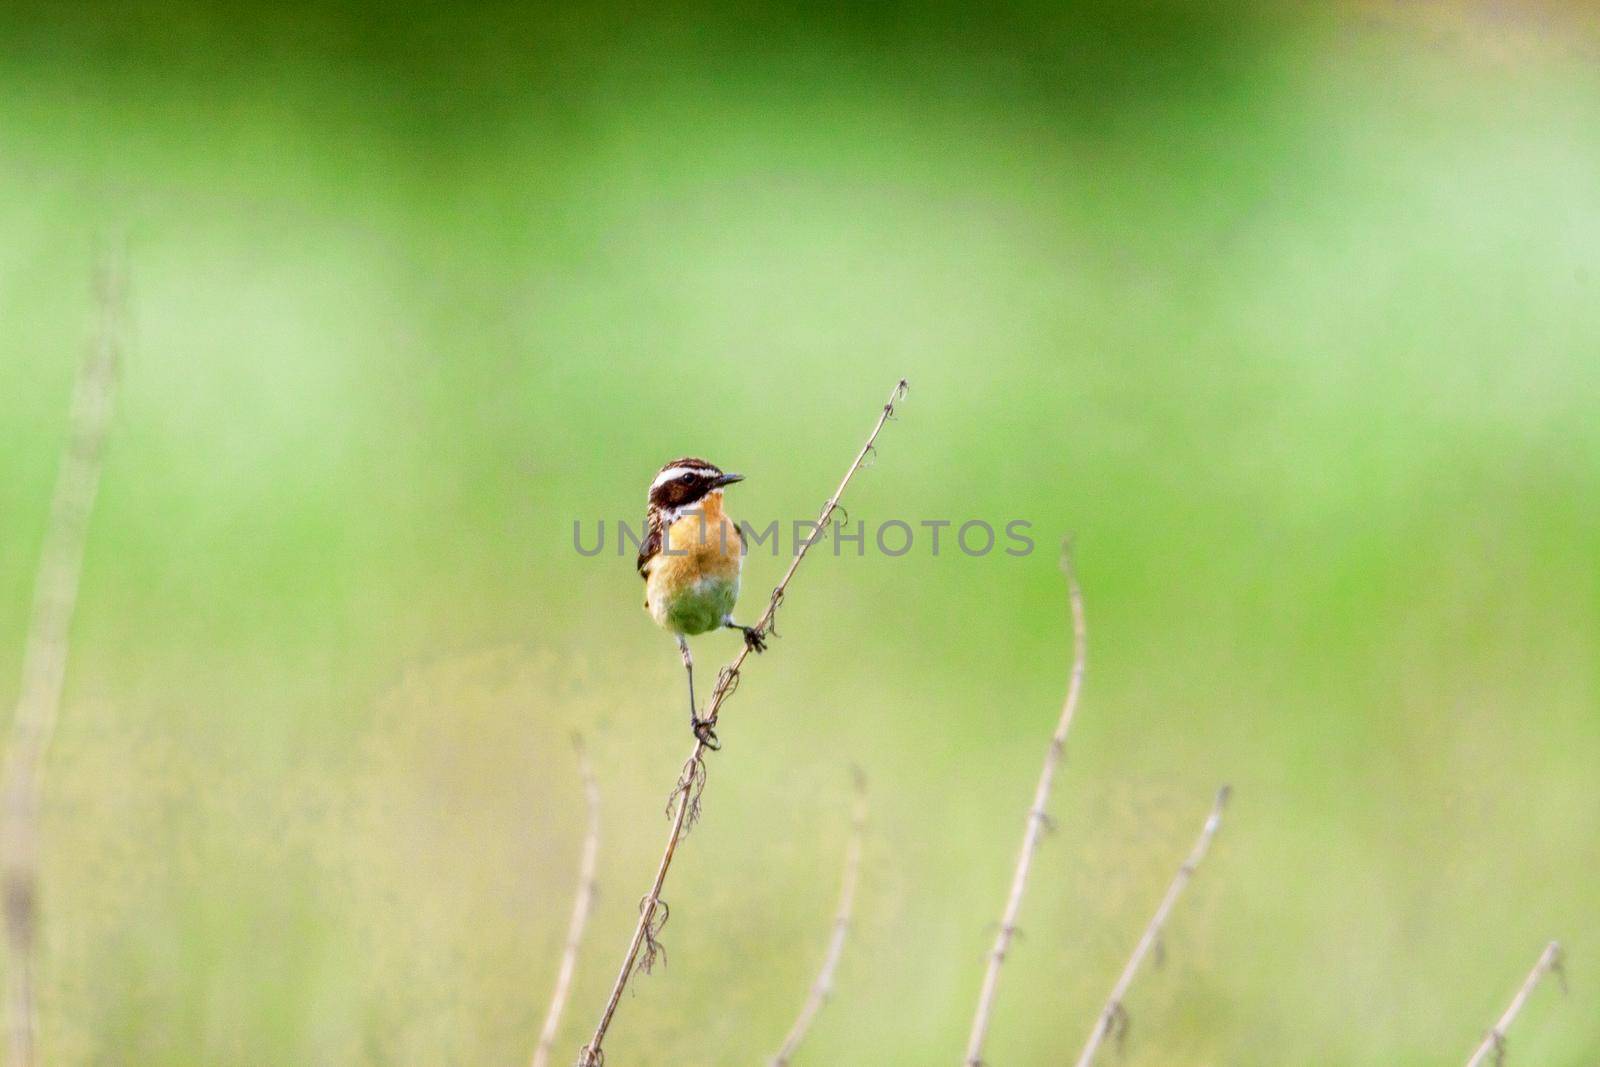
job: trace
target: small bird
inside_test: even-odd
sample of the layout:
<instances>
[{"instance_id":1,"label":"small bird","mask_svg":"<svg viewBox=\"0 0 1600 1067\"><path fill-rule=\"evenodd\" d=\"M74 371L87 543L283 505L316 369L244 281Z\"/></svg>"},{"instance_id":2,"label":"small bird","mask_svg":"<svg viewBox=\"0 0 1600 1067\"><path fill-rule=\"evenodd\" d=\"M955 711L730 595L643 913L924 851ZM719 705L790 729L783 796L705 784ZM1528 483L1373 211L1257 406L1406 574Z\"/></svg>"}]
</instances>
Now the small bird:
<instances>
[{"instance_id":1,"label":"small bird","mask_svg":"<svg viewBox=\"0 0 1600 1067\"><path fill-rule=\"evenodd\" d=\"M731 617L739 592L743 547L739 529L723 508L724 486L743 480L743 475L727 473L703 458L683 457L664 464L649 486L645 536L636 566L646 585L645 608L659 625L675 634L688 679L691 727L697 738L714 750L718 746L711 722L700 719L694 697L693 662L686 637L724 628L740 630L750 650L762 652L766 644L759 628L740 625Z\"/></svg>"}]
</instances>

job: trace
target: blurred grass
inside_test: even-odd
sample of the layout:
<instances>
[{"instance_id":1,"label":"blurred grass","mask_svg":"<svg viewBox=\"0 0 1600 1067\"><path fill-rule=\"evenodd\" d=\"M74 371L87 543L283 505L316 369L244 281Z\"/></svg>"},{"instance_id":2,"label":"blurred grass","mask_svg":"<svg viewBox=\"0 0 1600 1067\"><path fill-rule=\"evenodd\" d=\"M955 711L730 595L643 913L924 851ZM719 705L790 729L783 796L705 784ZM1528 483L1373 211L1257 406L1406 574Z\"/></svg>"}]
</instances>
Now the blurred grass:
<instances>
[{"instance_id":1,"label":"blurred grass","mask_svg":"<svg viewBox=\"0 0 1600 1067\"><path fill-rule=\"evenodd\" d=\"M683 742L677 657L640 611L631 565L570 550L574 518L637 521L644 479L666 457L695 451L750 475L732 499L752 519L810 515L833 485L893 378L910 376L913 395L849 502L852 518L1030 519L1041 547L1032 557L815 558L786 604L782 637L733 704L706 811L670 887L669 967L625 1003L612 1055L637 1065L751 1061L777 1043L822 947L847 820L847 763L868 768L876 802L856 935L807 1059L919 1064L957 1057L1031 784L1065 682L1065 608L1052 543L1076 530L1091 624L1087 697L994 1027L995 1063L1051 1062L1073 1052L1219 781L1235 783L1238 804L1171 930L1169 964L1136 987L1129 1063L1436 1063L1467 1054L1550 935L1570 943L1572 995L1539 994L1512 1038L1519 1063L1577 1064L1600 1043L1589 962L1598 958L1600 511L1596 27L1582 10L1361 5L1313 14L1040 8L633 13L174 7L112 17L89 5L0 13L0 426L0 635L0 692L11 690L72 372L88 327L88 267L96 234L125 227L133 253L135 334L94 527L47 813L45 1045L61 1063L512 1063L529 1052L556 961L582 822L567 733L591 733L607 802L601 900L572 1006L571 1047L599 1004L665 827L656 821ZM782 561L753 558L747 590L768 588Z\"/></svg>"}]
</instances>

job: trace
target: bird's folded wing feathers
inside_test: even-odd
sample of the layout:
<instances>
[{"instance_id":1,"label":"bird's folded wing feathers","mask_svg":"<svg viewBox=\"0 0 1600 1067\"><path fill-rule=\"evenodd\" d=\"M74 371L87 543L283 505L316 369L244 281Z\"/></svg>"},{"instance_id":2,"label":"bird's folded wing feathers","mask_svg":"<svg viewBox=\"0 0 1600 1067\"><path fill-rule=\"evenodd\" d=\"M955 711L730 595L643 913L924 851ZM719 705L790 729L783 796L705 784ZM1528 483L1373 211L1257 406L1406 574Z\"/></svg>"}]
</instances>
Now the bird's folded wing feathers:
<instances>
[{"instance_id":1,"label":"bird's folded wing feathers","mask_svg":"<svg viewBox=\"0 0 1600 1067\"><path fill-rule=\"evenodd\" d=\"M646 518L646 534L636 561L637 571L641 577L648 579L650 562L660 553L662 541L662 515L654 508L650 508Z\"/></svg>"}]
</instances>

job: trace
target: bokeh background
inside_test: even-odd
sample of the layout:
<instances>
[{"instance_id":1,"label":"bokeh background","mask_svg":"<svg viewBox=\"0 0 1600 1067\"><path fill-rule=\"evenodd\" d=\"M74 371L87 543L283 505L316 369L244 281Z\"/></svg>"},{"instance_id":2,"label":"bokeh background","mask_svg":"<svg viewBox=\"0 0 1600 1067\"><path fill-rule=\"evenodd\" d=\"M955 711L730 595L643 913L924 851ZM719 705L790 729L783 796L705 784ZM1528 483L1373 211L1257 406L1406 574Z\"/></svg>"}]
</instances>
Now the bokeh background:
<instances>
[{"instance_id":1,"label":"bokeh background","mask_svg":"<svg viewBox=\"0 0 1600 1067\"><path fill-rule=\"evenodd\" d=\"M902 374L912 393L847 501L852 519L1031 521L1039 548L1028 558L814 553L790 593L777 639L728 708L704 810L668 885L667 964L626 999L608 1049L613 1064L760 1063L777 1045L822 954L848 824L850 764L870 775L873 803L856 932L802 1063L957 1063L1040 759L1065 686L1069 631L1054 543L1074 531L1091 629L1088 686L999 1002L988 1058L998 1066L1063 1062L1077 1047L1221 781L1237 791L1222 834L1131 1001L1125 1064L1437 1064L1463 1061L1550 936L1569 944L1570 993L1541 989L1512 1034L1513 1064L1593 1065L1600 1028L1600 29L1591 8L1487 3L1301 5L503 7L6 5L0 24L0 692L15 693L31 588L74 375L95 318L89 281L98 241L125 240L132 284L127 356L90 545L45 813L44 1051L54 1064L518 1064L531 1052L565 926L584 820L570 734L586 735L605 795L600 897L560 1047L564 1062L596 1018L659 850L686 734L677 654L642 612L630 554L577 555L572 523L640 519L645 483L663 459L696 452L748 474L730 502L757 522L813 515ZM747 564L747 615L787 561L758 555ZM700 639L707 677L737 639Z\"/></svg>"}]
</instances>

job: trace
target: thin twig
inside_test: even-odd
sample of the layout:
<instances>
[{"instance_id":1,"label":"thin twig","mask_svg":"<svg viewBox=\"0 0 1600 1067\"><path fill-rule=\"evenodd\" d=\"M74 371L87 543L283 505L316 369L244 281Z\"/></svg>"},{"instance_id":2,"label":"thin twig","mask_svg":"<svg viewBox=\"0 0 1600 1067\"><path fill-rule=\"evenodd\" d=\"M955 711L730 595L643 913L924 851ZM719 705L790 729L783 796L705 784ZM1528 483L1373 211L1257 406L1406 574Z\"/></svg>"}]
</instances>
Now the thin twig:
<instances>
[{"instance_id":1,"label":"thin twig","mask_svg":"<svg viewBox=\"0 0 1600 1067\"><path fill-rule=\"evenodd\" d=\"M837 909L824 959L804 1005L778 1052L770 1061L769 1067L788 1067L817 1015L831 994L834 978L852 920L868 811L866 781L863 773L857 768L854 773L855 791L851 837L846 848Z\"/></svg>"},{"instance_id":2,"label":"thin twig","mask_svg":"<svg viewBox=\"0 0 1600 1067\"><path fill-rule=\"evenodd\" d=\"M1046 809L1056 771L1064 753L1066 737L1073 721L1082 687L1086 648L1086 633L1081 591L1072 562L1070 542L1064 545L1062 564L1068 583L1074 638L1074 651L1068 689L1056 728L1051 740L1026 821L1024 834L1011 885L995 941L990 953L964 1060L966 1067L983 1067L982 1053L990 1023L1000 970L1016 931L1016 923L1031 865L1041 837L1049 821Z\"/></svg>"},{"instance_id":3,"label":"thin twig","mask_svg":"<svg viewBox=\"0 0 1600 1067\"><path fill-rule=\"evenodd\" d=\"M1207 853L1219 826L1230 792L1230 788L1224 785L1218 792L1213 806L1189 855L1177 872L1115 984L1107 1001L1077 1061L1077 1067L1089 1067L1104 1039L1126 1027L1128 1017L1123 1003L1141 962L1159 942L1162 932L1174 905Z\"/></svg>"},{"instance_id":4,"label":"thin twig","mask_svg":"<svg viewBox=\"0 0 1600 1067\"><path fill-rule=\"evenodd\" d=\"M590 1041L579 1053L579 1067L599 1067L603 1062L603 1042L623 994L648 941L647 963L659 949L654 936L659 929L658 910L663 908L661 895L675 852L691 814L698 811L700 795L706 780L703 758L707 749L705 741L697 739L681 772L673 793L671 823L668 838L651 887L640 903L639 919L605 1009ZM858 452L835 491L818 514L817 529L825 529L845 490L874 447L874 442L907 391L907 383L903 378L895 385L863 447ZM720 673L701 721L715 726L721 705L738 686L740 672L751 650L748 642ZM760 635L772 632L776 612L800 564L817 538L802 539L788 569L772 592L766 609L753 629Z\"/></svg>"},{"instance_id":5,"label":"thin twig","mask_svg":"<svg viewBox=\"0 0 1600 1067\"><path fill-rule=\"evenodd\" d=\"M578 880L558 975L532 1062L532 1067L545 1067L549 1063L561 1017L568 999L579 950L597 890L597 865L600 837L600 793L581 736L575 736L574 740L588 813L588 825L580 859Z\"/></svg>"},{"instance_id":6,"label":"thin twig","mask_svg":"<svg viewBox=\"0 0 1600 1067\"><path fill-rule=\"evenodd\" d=\"M124 282L120 265L107 256L97 268L95 290L99 319L96 338L79 369L69 421L69 438L61 459L41 555L22 670L22 687L12 724L0 791L4 828L0 838L6 932L8 992L7 1008L11 1067L33 1067L38 1062L36 976L38 932L39 814L42 769L60 709L68 651L69 632L80 582L89 518L97 494L121 348L121 316Z\"/></svg>"},{"instance_id":7,"label":"thin twig","mask_svg":"<svg viewBox=\"0 0 1600 1067\"><path fill-rule=\"evenodd\" d=\"M1498 1066L1504 1059L1507 1031L1518 1016L1532 992L1545 975L1553 973L1562 978L1563 952L1559 942L1551 941L1546 946L1538 960L1507 1008L1496 1024L1488 1033L1467 1062L1467 1067L1477 1067L1486 1062L1492 1062Z\"/></svg>"}]
</instances>

